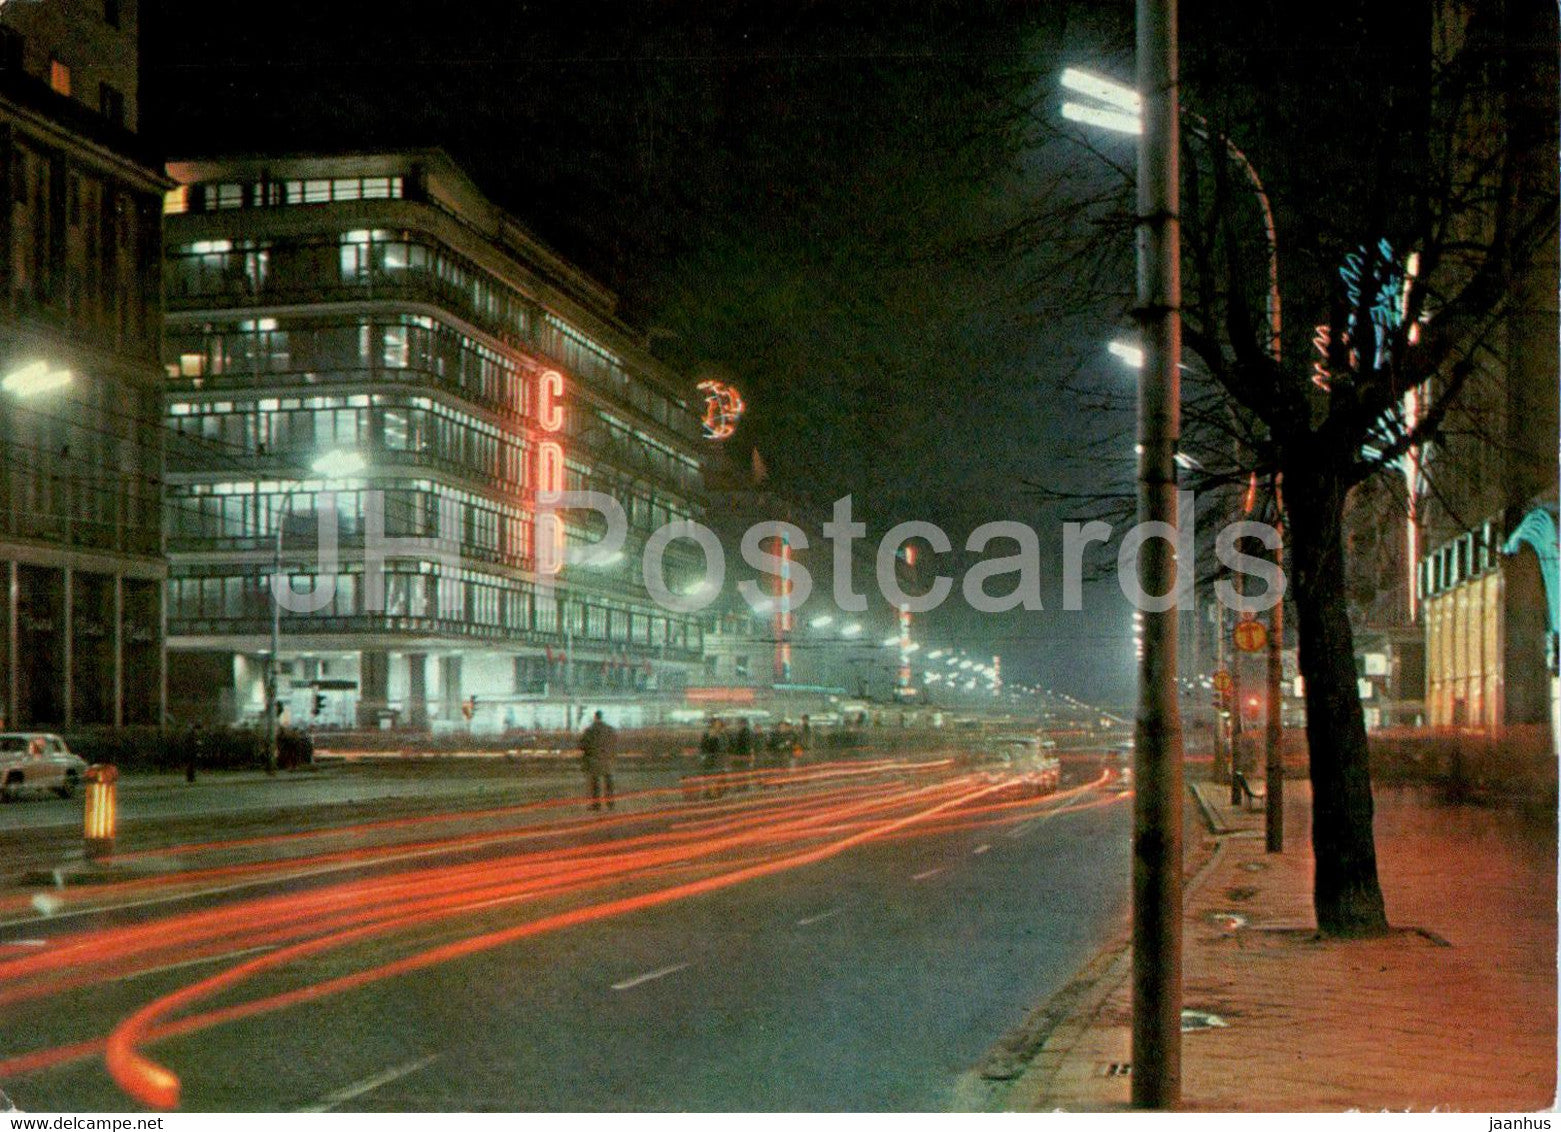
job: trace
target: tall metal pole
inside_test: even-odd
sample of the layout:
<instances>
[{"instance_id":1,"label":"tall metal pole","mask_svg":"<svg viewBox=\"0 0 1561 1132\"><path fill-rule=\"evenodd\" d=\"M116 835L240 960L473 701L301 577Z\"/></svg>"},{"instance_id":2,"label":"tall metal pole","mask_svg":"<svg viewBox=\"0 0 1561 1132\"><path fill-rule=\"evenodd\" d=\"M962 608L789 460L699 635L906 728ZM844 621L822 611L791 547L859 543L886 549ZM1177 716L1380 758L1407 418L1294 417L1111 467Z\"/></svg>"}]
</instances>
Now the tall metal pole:
<instances>
[{"instance_id":1,"label":"tall metal pole","mask_svg":"<svg viewBox=\"0 0 1561 1132\"><path fill-rule=\"evenodd\" d=\"M1177 613L1174 607L1164 612L1145 612L1135 750L1137 785L1134 809L1132 1103L1139 1108L1172 1108L1180 1098L1182 745L1177 692ZM1137 0L1137 78L1144 120L1137 156L1138 262L1137 311L1144 357L1139 390L1139 520L1177 524L1176 452L1179 435L1180 300L1179 243L1179 117L1176 0ZM1175 593L1178 567L1170 540L1151 539L1140 559L1140 582L1146 594Z\"/></svg>"},{"instance_id":2,"label":"tall metal pole","mask_svg":"<svg viewBox=\"0 0 1561 1132\"><path fill-rule=\"evenodd\" d=\"M1284 792L1282 692L1283 599L1271 609L1267 652L1268 686L1265 782L1266 786L1265 847L1268 853L1282 852L1284 847ZM1282 570L1284 566L1282 501L1276 477L1274 497L1276 515L1275 522L1281 533L1281 542L1273 551L1274 564Z\"/></svg>"},{"instance_id":3,"label":"tall metal pole","mask_svg":"<svg viewBox=\"0 0 1561 1132\"><path fill-rule=\"evenodd\" d=\"M1267 698L1265 786L1266 790L1265 832L1267 852L1283 852L1283 779L1282 654L1284 625L1283 604L1282 599L1271 609L1267 655ZM1270 340L1270 354L1276 366L1281 362L1282 331L1277 239L1271 204L1257 171L1243 152L1226 137L1226 148L1246 174L1262 211L1268 256L1269 285L1266 310ZM1281 478L1277 472L1272 483L1276 528L1282 533L1284 529ZM1275 565L1283 570L1284 554L1282 543L1273 552Z\"/></svg>"}]
</instances>

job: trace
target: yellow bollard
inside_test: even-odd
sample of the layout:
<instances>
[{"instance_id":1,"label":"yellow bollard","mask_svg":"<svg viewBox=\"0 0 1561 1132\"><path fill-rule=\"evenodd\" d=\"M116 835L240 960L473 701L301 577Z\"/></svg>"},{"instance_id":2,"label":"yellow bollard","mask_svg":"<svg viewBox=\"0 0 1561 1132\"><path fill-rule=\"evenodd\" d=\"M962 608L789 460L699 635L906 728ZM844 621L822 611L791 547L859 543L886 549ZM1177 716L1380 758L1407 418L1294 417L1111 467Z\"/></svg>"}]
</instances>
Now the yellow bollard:
<instances>
[{"instance_id":1,"label":"yellow bollard","mask_svg":"<svg viewBox=\"0 0 1561 1132\"><path fill-rule=\"evenodd\" d=\"M117 783L118 771L114 766L98 764L89 767L85 773L86 792L85 799L85 855L90 860L98 860L112 856L115 842L116 824Z\"/></svg>"}]
</instances>

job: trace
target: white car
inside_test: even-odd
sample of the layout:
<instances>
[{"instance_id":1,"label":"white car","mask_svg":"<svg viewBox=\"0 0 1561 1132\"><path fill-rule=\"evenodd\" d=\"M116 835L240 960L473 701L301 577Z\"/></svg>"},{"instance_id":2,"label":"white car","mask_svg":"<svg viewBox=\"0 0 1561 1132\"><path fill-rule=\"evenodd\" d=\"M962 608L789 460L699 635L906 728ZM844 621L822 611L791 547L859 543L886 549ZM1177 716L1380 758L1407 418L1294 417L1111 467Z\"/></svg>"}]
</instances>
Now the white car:
<instances>
[{"instance_id":1,"label":"white car","mask_svg":"<svg viewBox=\"0 0 1561 1132\"><path fill-rule=\"evenodd\" d=\"M69 798L82 780L88 764L70 751L62 738L52 733L32 732L0 732L0 801L10 801L22 790L51 790L63 797Z\"/></svg>"}]
</instances>

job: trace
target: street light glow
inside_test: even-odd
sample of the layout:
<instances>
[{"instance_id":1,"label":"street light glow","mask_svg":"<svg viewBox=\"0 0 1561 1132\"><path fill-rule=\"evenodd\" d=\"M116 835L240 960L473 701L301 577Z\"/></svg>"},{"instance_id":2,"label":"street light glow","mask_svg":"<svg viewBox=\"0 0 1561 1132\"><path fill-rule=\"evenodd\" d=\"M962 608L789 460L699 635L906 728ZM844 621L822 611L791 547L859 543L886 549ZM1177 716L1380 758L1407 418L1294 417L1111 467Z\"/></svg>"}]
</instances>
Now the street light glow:
<instances>
[{"instance_id":1,"label":"street light glow","mask_svg":"<svg viewBox=\"0 0 1561 1132\"><path fill-rule=\"evenodd\" d=\"M1070 67L1063 70L1059 81L1064 88L1106 104L1119 111L1135 116L1141 113L1142 101L1137 91L1125 85L1079 69Z\"/></svg>"},{"instance_id":2,"label":"street light glow","mask_svg":"<svg viewBox=\"0 0 1561 1132\"><path fill-rule=\"evenodd\" d=\"M19 398L24 398L61 388L71 383L73 375L69 369L51 369L48 363L40 361L24 366L7 375L0 384L9 393Z\"/></svg>"},{"instance_id":3,"label":"street light glow","mask_svg":"<svg viewBox=\"0 0 1561 1132\"><path fill-rule=\"evenodd\" d=\"M833 623L833 619L832 615L826 614L822 614L811 619L809 623L812 628L823 628Z\"/></svg>"},{"instance_id":4,"label":"street light glow","mask_svg":"<svg viewBox=\"0 0 1561 1132\"><path fill-rule=\"evenodd\" d=\"M1115 339L1107 345L1109 352L1131 368L1139 369L1143 367L1144 356L1141 348Z\"/></svg>"},{"instance_id":5,"label":"street light glow","mask_svg":"<svg viewBox=\"0 0 1561 1132\"><path fill-rule=\"evenodd\" d=\"M1142 131L1141 119L1135 115L1115 110L1087 106L1071 102L1064 102L1061 108L1062 116L1066 119L1129 135L1139 135Z\"/></svg>"},{"instance_id":6,"label":"street light glow","mask_svg":"<svg viewBox=\"0 0 1561 1132\"><path fill-rule=\"evenodd\" d=\"M860 635L863 630L861 624L853 622L841 629L841 637L854 637Z\"/></svg>"},{"instance_id":7,"label":"street light glow","mask_svg":"<svg viewBox=\"0 0 1561 1132\"><path fill-rule=\"evenodd\" d=\"M346 448L325 453L312 462L312 471L327 478L343 478L361 473L367 466L367 461L360 453Z\"/></svg>"}]
</instances>

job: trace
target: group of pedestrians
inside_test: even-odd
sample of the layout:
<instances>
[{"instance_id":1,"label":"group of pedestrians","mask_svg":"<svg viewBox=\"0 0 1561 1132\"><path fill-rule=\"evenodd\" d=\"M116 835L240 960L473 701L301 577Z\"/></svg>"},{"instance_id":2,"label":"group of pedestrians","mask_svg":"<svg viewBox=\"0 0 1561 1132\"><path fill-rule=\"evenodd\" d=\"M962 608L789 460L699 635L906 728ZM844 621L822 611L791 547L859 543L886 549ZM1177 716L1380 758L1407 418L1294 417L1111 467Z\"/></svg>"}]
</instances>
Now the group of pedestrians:
<instances>
[{"instance_id":1,"label":"group of pedestrians","mask_svg":"<svg viewBox=\"0 0 1561 1132\"><path fill-rule=\"evenodd\" d=\"M795 767L811 743L812 730L810 718L805 713L797 726L789 720L779 721L767 735L746 717L739 718L735 727L728 728L726 721L716 716L709 719L699 747L701 776L707 779L702 796L708 798L723 796L731 786L729 775L745 775L740 781L746 786L751 782L750 773L755 770L777 770ZM614 809L613 767L617 745L617 730L605 722L602 711L596 711L590 724L582 731L579 742L582 768L588 780L589 810Z\"/></svg>"},{"instance_id":2,"label":"group of pedestrians","mask_svg":"<svg viewBox=\"0 0 1561 1132\"><path fill-rule=\"evenodd\" d=\"M800 726L795 726L788 720L782 720L766 735L747 717L739 717L735 727L729 727L724 719L713 716L708 722L699 746L701 775L710 779L704 790L704 797L718 797L726 793L731 784L727 775L746 775L756 769L773 770L795 767L811 741L811 725L808 715L802 715Z\"/></svg>"}]
</instances>

